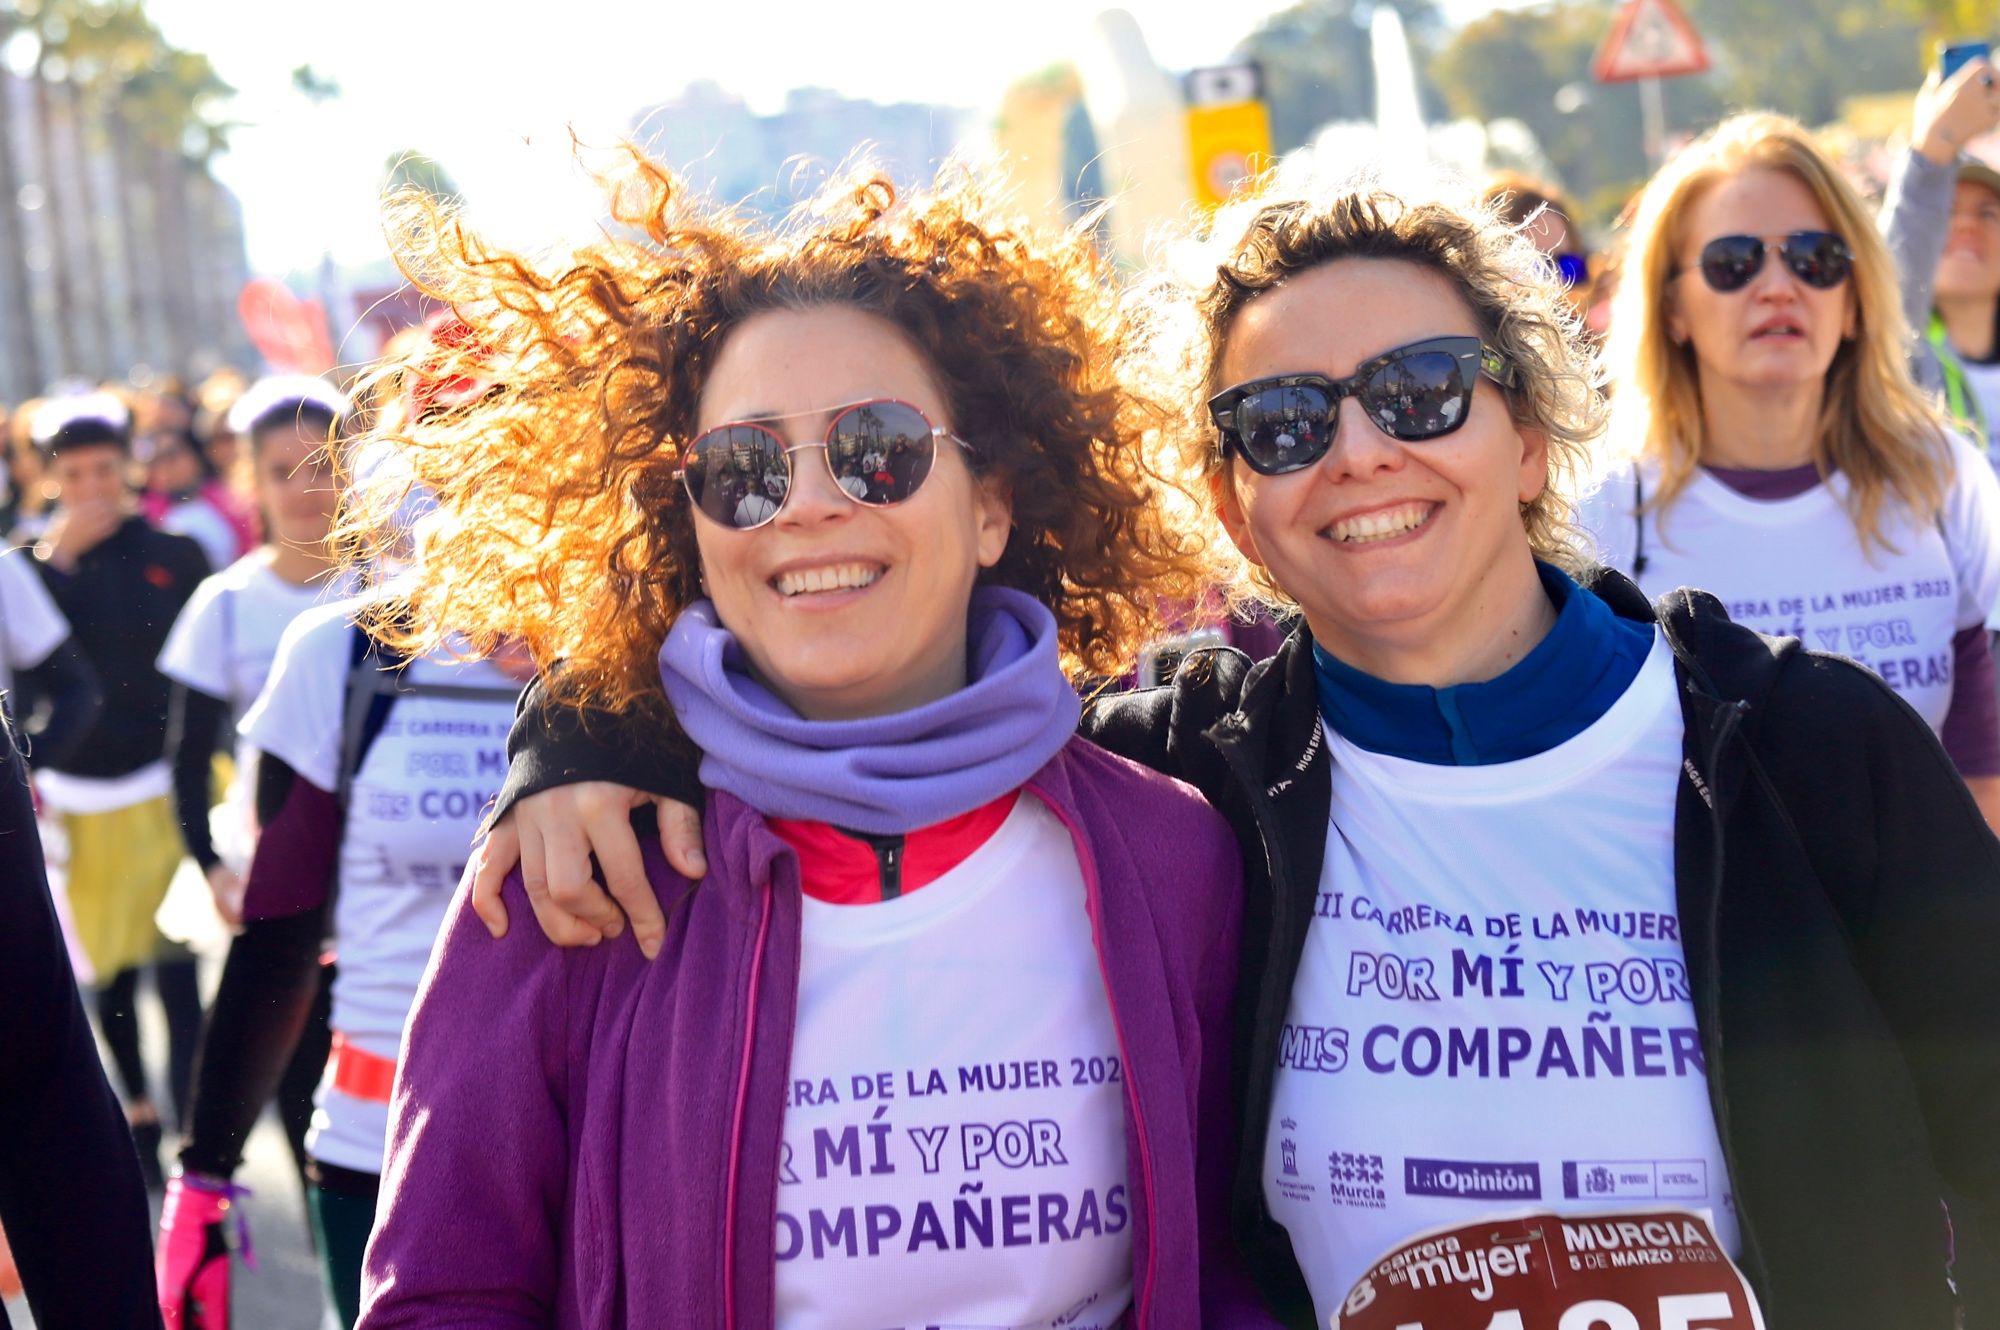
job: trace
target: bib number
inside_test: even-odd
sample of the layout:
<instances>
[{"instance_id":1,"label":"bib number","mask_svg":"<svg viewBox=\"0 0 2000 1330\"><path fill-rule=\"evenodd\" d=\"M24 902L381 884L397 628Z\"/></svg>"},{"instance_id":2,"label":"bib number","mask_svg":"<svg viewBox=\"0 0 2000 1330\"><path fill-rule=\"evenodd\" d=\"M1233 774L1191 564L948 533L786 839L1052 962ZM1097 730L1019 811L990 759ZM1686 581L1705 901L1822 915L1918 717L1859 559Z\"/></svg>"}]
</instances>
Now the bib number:
<instances>
[{"instance_id":1,"label":"bib number","mask_svg":"<svg viewBox=\"0 0 2000 1330\"><path fill-rule=\"evenodd\" d=\"M1561 1217L1546 1213L1518 1215L1430 1231L1405 1241L1368 1268L1331 1319L1332 1330L1762 1330L1761 1314L1748 1284L1717 1242L1706 1218L1683 1210L1650 1210Z\"/></svg>"}]
</instances>

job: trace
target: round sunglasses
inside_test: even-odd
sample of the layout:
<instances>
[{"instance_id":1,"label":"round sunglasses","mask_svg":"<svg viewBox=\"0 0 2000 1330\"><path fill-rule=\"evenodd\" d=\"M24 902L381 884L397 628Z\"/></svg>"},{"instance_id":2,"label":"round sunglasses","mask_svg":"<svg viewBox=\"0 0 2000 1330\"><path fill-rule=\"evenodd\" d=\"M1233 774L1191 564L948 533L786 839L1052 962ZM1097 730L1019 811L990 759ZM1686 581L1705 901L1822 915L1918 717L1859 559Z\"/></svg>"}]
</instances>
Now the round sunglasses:
<instances>
[{"instance_id":1,"label":"round sunglasses","mask_svg":"<svg viewBox=\"0 0 2000 1330\"><path fill-rule=\"evenodd\" d=\"M682 467L676 474L697 511L720 526L740 531L761 527L776 518L790 495L794 473L793 453L819 448L837 488L853 502L872 507L889 507L912 498L932 471L938 439L948 439L971 452L968 442L933 423L915 405L892 399L877 399L837 408L821 441L790 445L763 422L730 422L700 433L682 452Z\"/></svg>"},{"instance_id":2,"label":"round sunglasses","mask_svg":"<svg viewBox=\"0 0 2000 1330\"><path fill-rule=\"evenodd\" d=\"M1670 277L1675 278L1698 268L1707 284L1718 293L1731 293L1745 288L1763 269L1769 249L1776 248L1787 268L1805 285L1822 291L1840 285L1852 272L1853 255L1841 236L1826 231L1804 230L1780 236L1725 235L1705 243L1695 264L1676 268Z\"/></svg>"},{"instance_id":3,"label":"round sunglasses","mask_svg":"<svg viewBox=\"0 0 2000 1330\"><path fill-rule=\"evenodd\" d=\"M1504 388L1514 388L1519 376L1511 361L1473 336L1443 336L1395 348L1361 365L1352 375L1340 380L1317 374L1293 374L1255 380L1217 393L1208 403L1225 455L1233 449L1259 474L1278 475L1312 466L1331 449L1341 399L1354 396L1373 425L1399 441L1416 442L1445 436L1465 424L1476 379L1483 373Z\"/></svg>"}]
</instances>

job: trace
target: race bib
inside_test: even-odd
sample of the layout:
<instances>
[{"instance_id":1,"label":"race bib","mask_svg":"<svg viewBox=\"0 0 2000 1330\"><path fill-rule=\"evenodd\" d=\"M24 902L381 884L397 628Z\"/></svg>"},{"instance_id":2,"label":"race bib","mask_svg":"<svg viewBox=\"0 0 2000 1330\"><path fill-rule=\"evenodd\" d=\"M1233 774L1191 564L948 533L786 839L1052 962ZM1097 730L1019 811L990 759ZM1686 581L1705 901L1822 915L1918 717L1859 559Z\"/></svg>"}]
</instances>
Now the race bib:
<instances>
[{"instance_id":1,"label":"race bib","mask_svg":"<svg viewBox=\"0 0 2000 1330\"><path fill-rule=\"evenodd\" d=\"M1332 1330L1763 1330L1761 1315L1748 1284L1718 1243L1706 1219L1680 1210L1639 1210L1582 1216L1533 1213L1432 1230L1404 1241L1373 1265L1355 1285L1331 1319Z\"/></svg>"}]
</instances>

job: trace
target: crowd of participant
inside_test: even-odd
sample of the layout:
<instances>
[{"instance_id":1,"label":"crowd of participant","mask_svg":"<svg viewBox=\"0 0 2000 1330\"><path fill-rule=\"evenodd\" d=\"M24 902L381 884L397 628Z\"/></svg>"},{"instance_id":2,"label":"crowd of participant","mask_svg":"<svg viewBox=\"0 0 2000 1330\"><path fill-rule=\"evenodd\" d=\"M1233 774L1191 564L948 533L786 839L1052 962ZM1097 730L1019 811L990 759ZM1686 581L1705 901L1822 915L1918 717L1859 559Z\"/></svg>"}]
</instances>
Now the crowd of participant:
<instances>
[{"instance_id":1,"label":"crowd of participant","mask_svg":"<svg viewBox=\"0 0 2000 1330\"><path fill-rule=\"evenodd\" d=\"M247 1134L274 1100L296 1159L331 1314L341 1325L1194 1325L1635 1324L1979 1327L2000 1311L2000 996L1987 955L2000 932L2000 477L2000 173L1960 151L2000 122L1994 71L1978 60L1919 94L1911 147L1877 208L1792 120L1735 115L1682 150L1644 187L1604 253L1553 189L1518 177L1416 196L1284 167L1203 222L1153 271L1119 274L1089 235L1021 225L965 170L905 194L863 171L774 228L704 204L638 154L609 197L621 233L556 258L495 250L421 198L398 203L399 261L450 311L349 387L292 375L181 392L62 391L12 413L10 553L0 559L0 659L13 723L0 932L0 1213L39 1323L227 1326ZM161 910L178 872L231 935L212 999ZM151 1085L134 1003L147 975L166 1015L168 1085ZM72 965L119 1087L99 1069Z\"/></svg>"}]
</instances>

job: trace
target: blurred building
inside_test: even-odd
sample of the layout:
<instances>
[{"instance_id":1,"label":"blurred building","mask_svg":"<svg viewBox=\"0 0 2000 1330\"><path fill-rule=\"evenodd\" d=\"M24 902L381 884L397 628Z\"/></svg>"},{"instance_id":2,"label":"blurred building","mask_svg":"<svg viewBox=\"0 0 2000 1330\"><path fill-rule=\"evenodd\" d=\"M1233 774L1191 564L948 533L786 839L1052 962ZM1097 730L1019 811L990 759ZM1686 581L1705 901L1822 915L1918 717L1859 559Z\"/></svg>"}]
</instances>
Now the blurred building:
<instances>
[{"instance_id":1,"label":"blurred building","mask_svg":"<svg viewBox=\"0 0 2000 1330\"><path fill-rule=\"evenodd\" d=\"M136 116L61 79L24 77L0 68L0 401L20 401L65 378L101 380L169 374L193 378L226 364L249 367L256 361L236 316L235 299L249 276L239 201L183 145L155 142L135 129Z\"/></svg>"},{"instance_id":2,"label":"blurred building","mask_svg":"<svg viewBox=\"0 0 2000 1330\"><path fill-rule=\"evenodd\" d=\"M632 136L654 156L681 174L694 188L727 202L741 202L758 211L776 212L792 204L830 169L863 151L904 186L929 179L938 164L951 155L973 123L973 115L960 109L914 103L883 104L848 98L825 89L803 88L790 91L780 112L758 115L741 98L709 81L690 84L679 96L644 110L634 118Z\"/></svg>"}]
</instances>

